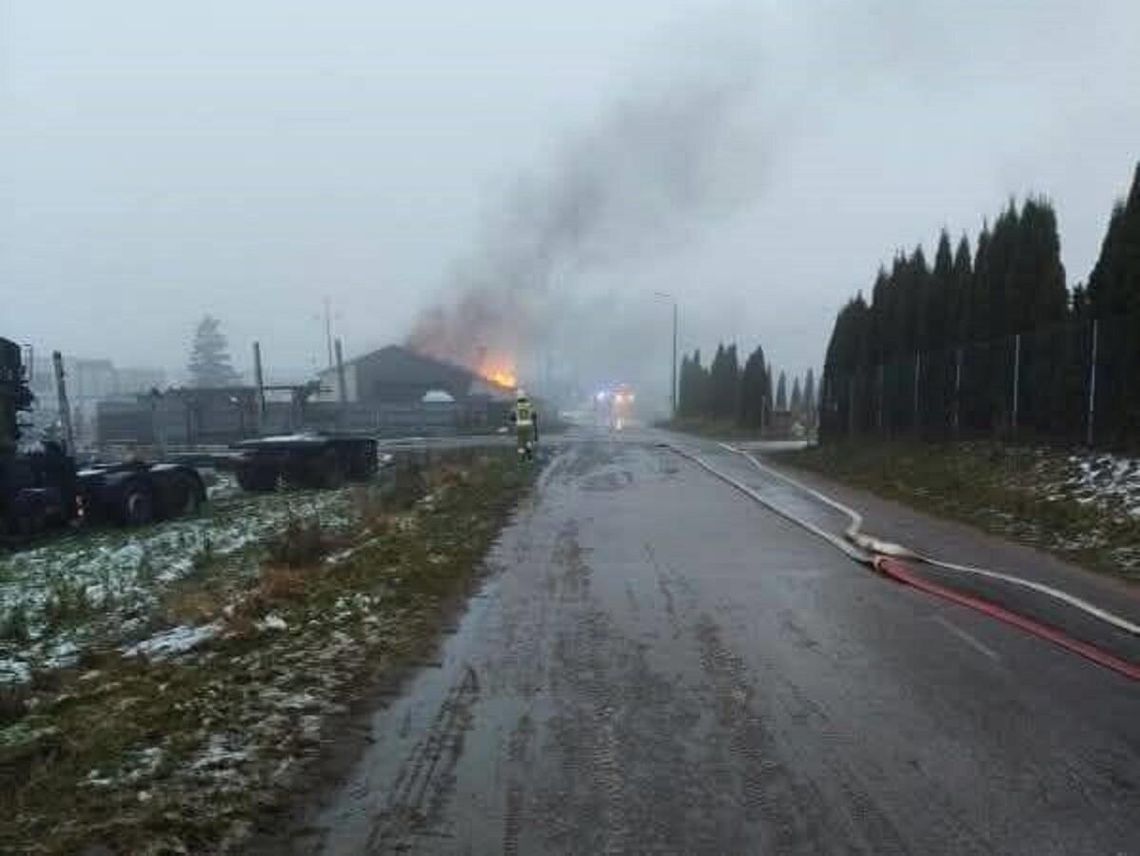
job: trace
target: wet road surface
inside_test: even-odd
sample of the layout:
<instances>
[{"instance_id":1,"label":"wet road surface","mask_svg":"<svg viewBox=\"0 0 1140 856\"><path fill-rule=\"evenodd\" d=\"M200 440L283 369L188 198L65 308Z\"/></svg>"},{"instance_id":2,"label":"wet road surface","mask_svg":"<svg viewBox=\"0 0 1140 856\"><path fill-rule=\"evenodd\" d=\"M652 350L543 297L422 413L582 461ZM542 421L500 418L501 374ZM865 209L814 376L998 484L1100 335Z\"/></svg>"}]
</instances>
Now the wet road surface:
<instances>
[{"instance_id":1,"label":"wet road surface","mask_svg":"<svg viewBox=\"0 0 1140 856\"><path fill-rule=\"evenodd\" d=\"M644 443L599 439L562 445L490 558L493 572L442 649L439 666L422 670L372 722L372 743L293 849L323 854L435 853L943 853L1140 854L1140 691L1126 679L967 610L889 583L666 449Z\"/></svg>"}]
</instances>

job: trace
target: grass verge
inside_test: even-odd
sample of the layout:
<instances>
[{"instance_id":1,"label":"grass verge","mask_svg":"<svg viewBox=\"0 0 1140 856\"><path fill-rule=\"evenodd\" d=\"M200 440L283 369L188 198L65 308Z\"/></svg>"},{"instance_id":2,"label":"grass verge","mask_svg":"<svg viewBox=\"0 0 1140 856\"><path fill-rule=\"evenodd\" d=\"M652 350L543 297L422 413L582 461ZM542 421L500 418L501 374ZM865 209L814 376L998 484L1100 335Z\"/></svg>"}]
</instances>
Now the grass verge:
<instances>
[{"instance_id":1,"label":"grass verge","mask_svg":"<svg viewBox=\"0 0 1140 856\"><path fill-rule=\"evenodd\" d=\"M256 575L240 588L217 586L207 567L167 593L170 613L194 618L195 626L177 638L202 638L198 644L124 655L121 649L86 650L76 667L50 671L0 692L0 852L50 854L85 852L146 854L239 852L257 818L272 810L296 787L304 770L319 757L327 725L376 679L412 664L434 644L449 604L466 592L488 547L531 480L533 469L519 467L509 453L474 452L447 457L398 481L394 493L361 488L353 498L356 524L324 530L319 517L291 521L268 545Z\"/></svg>"},{"instance_id":2,"label":"grass verge","mask_svg":"<svg viewBox=\"0 0 1140 856\"><path fill-rule=\"evenodd\" d=\"M1140 582L1140 517L1132 497L1125 491L1097 488L1089 482L1090 461L1101 461L1107 456L1083 456L1047 447L1010 446L994 442L924 443L911 441L862 441L830 444L779 454L778 461L812 471L932 513L967 522L986 531L1046 550L1085 567Z\"/></svg>"}]
</instances>

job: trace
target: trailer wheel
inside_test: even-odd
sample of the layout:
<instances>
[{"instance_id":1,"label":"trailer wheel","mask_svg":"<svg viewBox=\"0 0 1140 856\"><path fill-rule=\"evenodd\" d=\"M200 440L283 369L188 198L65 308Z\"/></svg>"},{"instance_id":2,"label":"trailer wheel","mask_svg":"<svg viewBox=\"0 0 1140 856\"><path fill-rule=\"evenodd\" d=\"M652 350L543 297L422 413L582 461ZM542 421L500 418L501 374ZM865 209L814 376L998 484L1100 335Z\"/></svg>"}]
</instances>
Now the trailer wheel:
<instances>
[{"instance_id":1,"label":"trailer wheel","mask_svg":"<svg viewBox=\"0 0 1140 856\"><path fill-rule=\"evenodd\" d=\"M122 493L119 511L119 518L122 524L128 526L137 526L146 525L154 520L154 505L153 494L148 486L140 482L132 482L126 486Z\"/></svg>"},{"instance_id":2,"label":"trailer wheel","mask_svg":"<svg viewBox=\"0 0 1140 856\"><path fill-rule=\"evenodd\" d=\"M202 507L205 498L200 483L195 479L187 475L179 476L179 488L182 492L182 504L179 516L187 517L196 515Z\"/></svg>"},{"instance_id":3,"label":"trailer wheel","mask_svg":"<svg viewBox=\"0 0 1140 856\"><path fill-rule=\"evenodd\" d=\"M263 467L245 466L237 469L237 479L240 487L247 492L269 492L277 489L278 479L278 473L273 467Z\"/></svg>"},{"instance_id":4,"label":"trailer wheel","mask_svg":"<svg viewBox=\"0 0 1140 856\"><path fill-rule=\"evenodd\" d=\"M317 464L318 470L316 477L316 486L327 489L335 489L344 485L345 475L340 457L334 449L328 449L320 458Z\"/></svg>"}]
</instances>

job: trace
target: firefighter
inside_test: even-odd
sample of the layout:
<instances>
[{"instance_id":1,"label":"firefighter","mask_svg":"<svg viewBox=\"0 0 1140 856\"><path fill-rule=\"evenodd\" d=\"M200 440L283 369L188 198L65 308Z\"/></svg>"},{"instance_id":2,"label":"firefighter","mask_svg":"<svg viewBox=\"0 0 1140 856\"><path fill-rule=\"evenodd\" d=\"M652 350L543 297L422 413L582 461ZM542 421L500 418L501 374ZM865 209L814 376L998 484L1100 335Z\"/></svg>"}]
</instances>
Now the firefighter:
<instances>
[{"instance_id":1,"label":"firefighter","mask_svg":"<svg viewBox=\"0 0 1140 856\"><path fill-rule=\"evenodd\" d=\"M517 450L519 457L528 460L533 460L534 448L538 441L538 414L524 391L520 389L517 394L516 403L510 414L510 421L515 424L517 443Z\"/></svg>"}]
</instances>

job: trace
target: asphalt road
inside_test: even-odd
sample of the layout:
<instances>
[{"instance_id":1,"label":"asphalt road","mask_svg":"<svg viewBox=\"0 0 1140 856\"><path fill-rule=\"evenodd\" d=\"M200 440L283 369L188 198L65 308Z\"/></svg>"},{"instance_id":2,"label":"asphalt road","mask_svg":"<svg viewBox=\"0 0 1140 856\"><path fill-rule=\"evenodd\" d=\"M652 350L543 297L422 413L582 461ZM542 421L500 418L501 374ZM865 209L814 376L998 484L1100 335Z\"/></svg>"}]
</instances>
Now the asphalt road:
<instances>
[{"instance_id":1,"label":"asphalt road","mask_svg":"<svg viewBox=\"0 0 1140 856\"><path fill-rule=\"evenodd\" d=\"M328 854L430 853L691 853L1140 854L1140 688L1123 677L971 611L885 581L645 436L572 438L553 452L536 492L505 531L491 558L492 573L443 647L438 666L423 669L371 722L372 744L292 845L296 852Z\"/></svg>"}]
</instances>

